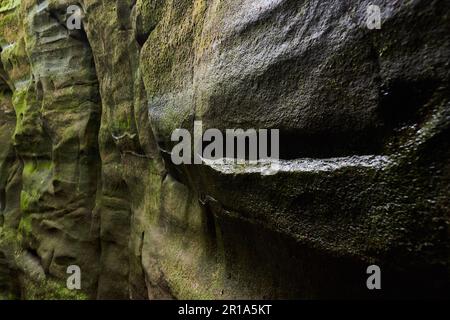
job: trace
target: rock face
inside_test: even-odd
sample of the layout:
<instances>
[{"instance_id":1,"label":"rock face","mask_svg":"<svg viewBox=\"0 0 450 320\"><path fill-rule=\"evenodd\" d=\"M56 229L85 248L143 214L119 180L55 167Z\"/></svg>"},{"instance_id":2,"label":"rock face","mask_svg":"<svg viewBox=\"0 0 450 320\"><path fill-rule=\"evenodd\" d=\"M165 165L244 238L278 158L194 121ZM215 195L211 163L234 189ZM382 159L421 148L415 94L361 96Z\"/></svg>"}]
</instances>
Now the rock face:
<instances>
[{"instance_id":1,"label":"rock face","mask_svg":"<svg viewBox=\"0 0 450 320\"><path fill-rule=\"evenodd\" d=\"M367 7L374 1L220 0L81 0L82 30L68 30L70 0L0 0L0 298L50 298L54 297L116 299L269 298L444 297L450 293L450 87L450 3L444 0L376 1L382 12L382 29L367 29ZM259 175L251 165L220 167L208 164L175 166L170 162L171 134L177 127L192 130L195 120L201 120L204 128L280 129L280 172L270 176ZM64 289L69 264L81 266L83 295ZM366 290L367 267L373 263L381 266L383 290L376 293Z\"/></svg>"}]
</instances>

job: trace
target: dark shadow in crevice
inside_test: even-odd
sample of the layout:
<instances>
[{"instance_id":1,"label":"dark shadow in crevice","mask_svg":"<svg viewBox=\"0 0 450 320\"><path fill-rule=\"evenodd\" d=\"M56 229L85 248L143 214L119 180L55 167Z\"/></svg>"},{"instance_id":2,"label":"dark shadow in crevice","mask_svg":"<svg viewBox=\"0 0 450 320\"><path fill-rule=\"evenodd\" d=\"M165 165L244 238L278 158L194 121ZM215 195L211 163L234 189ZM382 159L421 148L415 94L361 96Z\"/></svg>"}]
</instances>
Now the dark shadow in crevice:
<instances>
[{"instance_id":1,"label":"dark shadow in crevice","mask_svg":"<svg viewBox=\"0 0 450 320\"><path fill-rule=\"evenodd\" d=\"M422 109L431 98L436 89L440 84L435 80L405 81L395 80L381 87L380 92L380 114L385 123L388 130L396 129L402 126L409 125L420 122L423 117L426 110Z\"/></svg>"}]
</instances>

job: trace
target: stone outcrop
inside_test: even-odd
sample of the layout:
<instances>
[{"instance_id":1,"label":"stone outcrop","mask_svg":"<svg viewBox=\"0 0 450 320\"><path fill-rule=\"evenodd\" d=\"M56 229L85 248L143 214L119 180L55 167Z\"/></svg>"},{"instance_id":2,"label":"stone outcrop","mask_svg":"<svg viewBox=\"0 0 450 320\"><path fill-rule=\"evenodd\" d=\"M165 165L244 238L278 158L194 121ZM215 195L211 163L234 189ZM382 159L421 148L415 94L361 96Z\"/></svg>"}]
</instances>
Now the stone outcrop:
<instances>
[{"instance_id":1,"label":"stone outcrop","mask_svg":"<svg viewBox=\"0 0 450 320\"><path fill-rule=\"evenodd\" d=\"M444 0L380 1L294 0L164 0L0 0L0 298L184 299L271 298L442 297L450 293L450 214L450 88L450 4ZM192 131L195 120L201 120L205 128L280 129L280 172L270 176L259 175L254 166L174 165L170 162L171 134L177 127ZM375 293L366 290L366 267L377 263L383 271L383 291ZM68 265L79 265L82 271L82 294L65 289ZM374 1L382 10L382 29L373 31L366 27L367 7ZM67 8L75 3L82 8L82 30L69 30Z\"/></svg>"}]
</instances>

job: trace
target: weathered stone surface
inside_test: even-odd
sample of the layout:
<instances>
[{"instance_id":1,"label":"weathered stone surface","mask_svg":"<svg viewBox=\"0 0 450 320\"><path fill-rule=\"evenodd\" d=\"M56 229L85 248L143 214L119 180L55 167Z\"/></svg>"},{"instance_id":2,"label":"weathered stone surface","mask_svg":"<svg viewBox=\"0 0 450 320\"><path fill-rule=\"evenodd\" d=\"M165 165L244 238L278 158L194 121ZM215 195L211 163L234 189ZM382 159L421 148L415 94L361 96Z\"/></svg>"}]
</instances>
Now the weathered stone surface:
<instances>
[{"instance_id":1,"label":"weathered stone surface","mask_svg":"<svg viewBox=\"0 0 450 320\"><path fill-rule=\"evenodd\" d=\"M83 0L83 30L68 31L65 23L70 0L0 0L0 252L0 297L22 298L83 297L63 290L68 265L76 264L82 268L83 292L93 299L287 298L374 297L365 287L366 267L374 262L383 268L383 297L447 296L450 291L449 257L450 167L449 157L450 93L450 5L446 0L376 1L382 10L382 30L369 30L366 26L366 8L374 1L220 0ZM281 169L276 175L261 176L253 166L175 165L170 164L171 132L178 127L193 130L194 120L202 120L204 128L280 128Z\"/></svg>"},{"instance_id":2,"label":"weathered stone surface","mask_svg":"<svg viewBox=\"0 0 450 320\"><path fill-rule=\"evenodd\" d=\"M82 40L82 34L73 34L68 32L58 13L50 10L48 2L15 1L9 10L2 12L9 24L2 32L2 60L9 89L12 93L11 101L16 114L15 129L11 141L14 145L17 159L21 162L21 189L16 187L16 181L9 186L15 189L14 197L20 196L20 225L9 224L4 227L17 228L21 237L23 254L32 254L50 277L65 279L67 265L76 264L83 268L88 275L84 280L84 290L92 293L96 291L98 264L97 242L98 236L93 215L99 170L98 145L97 141L100 105L98 95L98 84L92 57L88 44ZM9 33L14 28L19 33Z\"/></svg>"},{"instance_id":3,"label":"weathered stone surface","mask_svg":"<svg viewBox=\"0 0 450 320\"><path fill-rule=\"evenodd\" d=\"M203 202L212 219L211 237L224 252L215 249L208 253L210 257L225 256L215 271L225 266L225 271L219 276L225 297L312 297L365 295L363 287L355 287L364 264L375 262L383 265L392 282L386 294L431 294L448 289L448 160L447 143L449 119L448 81L449 77L449 41L448 4L443 1L379 2L383 9L383 27L379 32L366 29L366 10L370 1L232 1L181 1L175 6L169 3L142 50L141 63L149 101L149 113L160 147L164 150L171 150L170 134L174 128L183 127L192 130L193 120L202 120L205 128L280 128L282 169L277 175L266 177L253 173L251 169L202 167L169 168L170 174L189 186ZM196 292L208 293L208 287L195 283ZM182 256L166 270L184 263ZM279 243L279 245L258 247L262 243ZM408 286L408 276L419 280ZM332 270L321 270L319 264L325 264ZM261 266L259 261L277 261ZM184 274L183 279L199 277ZM163 267L170 260L161 258ZM234 276L240 280L232 287ZM288 274L289 280L279 275Z\"/></svg>"}]
</instances>

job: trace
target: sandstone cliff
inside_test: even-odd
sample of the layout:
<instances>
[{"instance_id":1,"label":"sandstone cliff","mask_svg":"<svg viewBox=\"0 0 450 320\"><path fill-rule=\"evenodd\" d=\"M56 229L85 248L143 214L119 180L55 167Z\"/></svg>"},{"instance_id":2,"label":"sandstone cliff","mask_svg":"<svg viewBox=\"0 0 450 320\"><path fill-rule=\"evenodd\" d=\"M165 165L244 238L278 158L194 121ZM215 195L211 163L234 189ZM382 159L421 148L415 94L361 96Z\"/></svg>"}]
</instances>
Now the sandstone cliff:
<instances>
[{"instance_id":1,"label":"sandstone cliff","mask_svg":"<svg viewBox=\"0 0 450 320\"><path fill-rule=\"evenodd\" d=\"M187 299L196 298L285 298L372 297L365 286L367 265L378 264L383 269L383 297L448 296L450 288L450 145L450 2L445 0L376 1L295 0L0 0L0 297L11 298ZM173 166L170 161L171 132L178 127L193 130L194 120L201 120L205 128L279 128L282 165L279 173L265 177L246 167L217 168L211 165ZM68 264L81 266L83 290L75 293L64 288ZM366 9L373 1L382 8L382 29L373 31L366 27ZM67 29L68 5L77 4L83 9L82 30Z\"/></svg>"}]
</instances>

